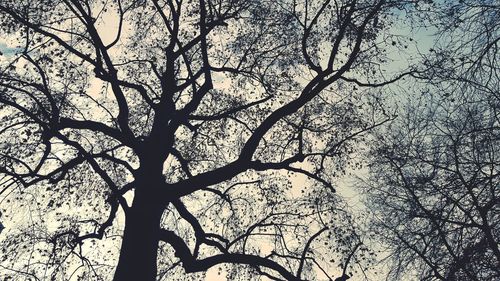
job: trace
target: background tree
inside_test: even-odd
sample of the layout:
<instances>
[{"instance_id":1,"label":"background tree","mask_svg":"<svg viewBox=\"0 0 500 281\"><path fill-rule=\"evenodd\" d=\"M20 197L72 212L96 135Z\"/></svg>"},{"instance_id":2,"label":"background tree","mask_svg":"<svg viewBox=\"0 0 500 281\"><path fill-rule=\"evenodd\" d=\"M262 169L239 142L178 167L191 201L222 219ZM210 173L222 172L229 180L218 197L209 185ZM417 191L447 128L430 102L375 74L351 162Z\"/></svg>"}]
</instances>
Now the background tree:
<instances>
[{"instance_id":1,"label":"background tree","mask_svg":"<svg viewBox=\"0 0 500 281\"><path fill-rule=\"evenodd\" d=\"M423 280L497 280L500 275L499 227L500 174L499 85L498 42L500 38L498 18L500 7L496 1L442 1L433 6L434 15L427 19L437 27L436 41L430 54L423 60L429 71L419 74L421 79L408 87L415 92L407 94L413 100L405 101L398 120L377 133L373 145L369 179L362 184L367 191L367 202L374 215L372 226L386 244L390 270L389 279L416 278Z\"/></svg>"},{"instance_id":2,"label":"background tree","mask_svg":"<svg viewBox=\"0 0 500 281\"><path fill-rule=\"evenodd\" d=\"M33 1L5 0L0 3L0 15L3 37L20 45L18 53L3 59L0 80L2 205L7 229L2 234L2 274L4 278L48 280L107 280L114 271L114 280L171 280L185 272L204 272L215 265L234 264L223 270L231 279L247 280L259 275L282 280L347 278L356 264L362 271L367 264L362 262L367 251L342 200L334 194L333 179L344 171L359 135L389 120L370 99L351 85L380 86L401 78L403 74L385 82L377 71L386 43L380 41L389 22L391 4L383 1L278 1L198 0ZM299 176L310 179L302 184L292 184ZM116 249L120 251L118 260L114 260Z\"/></svg>"}]
</instances>

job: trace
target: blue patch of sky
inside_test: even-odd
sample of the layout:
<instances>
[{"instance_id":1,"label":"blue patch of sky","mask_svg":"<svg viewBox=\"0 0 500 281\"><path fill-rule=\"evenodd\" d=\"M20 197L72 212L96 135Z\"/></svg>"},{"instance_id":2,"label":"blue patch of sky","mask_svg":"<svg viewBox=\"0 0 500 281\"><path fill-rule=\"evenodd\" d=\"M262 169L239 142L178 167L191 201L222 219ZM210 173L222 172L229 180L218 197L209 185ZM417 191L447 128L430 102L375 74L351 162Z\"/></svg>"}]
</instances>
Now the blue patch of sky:
<instances>
[{"instance_id":1,"label":"blue patch of sky","mask_svg":"<svg viewBox=\"0 0 500 281\"><path fill-rule=\"evenodd\" d=\"M10 47L6 44L4 42L0 42L0 52L2 55L9 56L17 54L21 49L20 48L16 48Z\"/></svg>"}]
</instances>

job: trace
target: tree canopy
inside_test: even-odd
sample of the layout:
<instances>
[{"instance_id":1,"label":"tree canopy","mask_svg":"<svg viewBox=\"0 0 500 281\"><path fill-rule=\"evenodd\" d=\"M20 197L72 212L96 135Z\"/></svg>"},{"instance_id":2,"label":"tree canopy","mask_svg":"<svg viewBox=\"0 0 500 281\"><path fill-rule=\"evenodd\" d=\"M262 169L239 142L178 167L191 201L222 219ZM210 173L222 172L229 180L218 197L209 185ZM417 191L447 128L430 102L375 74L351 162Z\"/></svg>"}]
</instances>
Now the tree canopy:
<instances>
[{"instance_id":1,"label":"tree canopy","mask_svg":"<svg viewBox=\"0 0 500 281\"><path fill-rule=\"evenodd\" d=\"M373 278L367 269L376 261L372 237L390 247L396 269L388 275L399 279L401 270L416 269L422 279L492 280L498 276L498 191L496 158L498 122L498 68L496 63L498 7L494 1L474 1L306 0L3 0L0 4L0 30L4 42L13 47L0 58L0 204L5 228L0 236L0 276L7 280L199 280L214 272L229 280L360 280ZM372 220L372 234L358 218L365 215L351 210L349 201L337 194L337 182L351 170L361 167L368 160L371 180L365 189L370 213L383 221ZM420 62L397 68L394 51L402 55L412 40L397 33L402 24L416 29L419 24L436 27L438 46ZM428 92L438 100L418 106L395 110L392 99L386 95L389 85L407 88L398 95L405 98L409 89ZM359 156L362 151L371 152L365 159Z\"/></svg>"},{"instance_id":2,"label":"tree canopy","mask_svg":"<svg viewBox=\"0 0 500 281\"><path fill-rule=\"evenodd\" d=\"M367 208L373 211L372 227L387 247L387 259L390 265L389 278L396 279L416 277L420 280L496 280L500 277L499 224L500 183L499 178L499 132L499 85L498 42L500 38L498 14L500 7L496 2L461 1L457 3L452 1L443 3L444 7L435 11L441 16L431 20L438 28L438 36L432 55L427 56L423 63L429 67L427 72L420 74L422 79L403 93L412 98L403 103L400 118L376 133L370 154L370 177L361 184L366 192Z\"/></svg>"},{"instance_id":3,"label":"tree canopy","mask_svg":"<svg viewBox=\"0 0 500 281\"><path fill-rule=\"evenodd\" d=\"M377 61L383 60L382 43L377 40L387 27L391 4L383 1L123 1L3 1L0 5L2 32L21 46L17 55L6 62L0 77L2 121L2 171L9 213L24 220L11 229L3 242L4 276L56 280L81 279L85 280L108 279L114 272L114 280L140 280L171 279L181 272L203 272L220 264L239 264L247 267L229 267L225 271L231 279L246 280L256 275L289 280L346 277L356 263L361 271L368 265L360 261L367 252L341 199L335 193L332 178L344 172L358 135L389 120L375 107L367 107L372 101L348 84L371 84L370 77L375 77ZM300 185L292 184L297 175L310 179ZM113 253L119 247L119 260Z\"/></svg>"}]
</instances>

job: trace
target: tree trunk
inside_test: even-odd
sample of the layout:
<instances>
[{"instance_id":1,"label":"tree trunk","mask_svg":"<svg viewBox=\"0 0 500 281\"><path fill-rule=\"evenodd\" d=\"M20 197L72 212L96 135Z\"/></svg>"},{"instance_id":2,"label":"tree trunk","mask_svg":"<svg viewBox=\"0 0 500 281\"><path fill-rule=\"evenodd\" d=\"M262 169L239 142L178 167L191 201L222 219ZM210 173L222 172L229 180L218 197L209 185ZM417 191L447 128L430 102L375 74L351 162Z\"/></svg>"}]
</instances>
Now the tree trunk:
<instances>
[{"instance_id":1,"label":"tree trunk","mask_svg":"<svg viewBox=\"0 0 500 281\"><path fill-rule=\"evenodd\" d=\"M139 187L136 191L132 205L126 215L125 226L120 254L119 260L114 277L113 281L128 281L133 280L148 281L152 281L156 280L157 270L157 253L159 240L158 237L161 217L163 210L163 206L158 203L158 198L147 194L149 190L142 190Z\"/></svg>"}]
</instances>

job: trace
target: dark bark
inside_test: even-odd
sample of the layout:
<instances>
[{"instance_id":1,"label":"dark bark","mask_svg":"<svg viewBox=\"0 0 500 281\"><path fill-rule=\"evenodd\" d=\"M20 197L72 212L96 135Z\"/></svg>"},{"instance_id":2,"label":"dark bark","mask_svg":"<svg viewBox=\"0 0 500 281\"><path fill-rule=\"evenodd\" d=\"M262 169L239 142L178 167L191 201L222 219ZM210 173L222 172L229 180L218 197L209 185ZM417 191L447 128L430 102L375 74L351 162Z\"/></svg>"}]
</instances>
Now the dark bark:
<instances>
[{"instance_id":1,"label":"dark bark","mask_svg":"<svg viewBox=\"0 0 500 281\"><path fill-rule=\"evenodd\" d=\"M125 281L132 280L151 281L156 280L157 270L157 254L159 239L159 229L161 217L165 206L158 199L151 190L156 187L146 186L147 190L143 186L137 187L133 203L126 213L126 219L119 261L115 273L113 281Z\"/></svg>"}]
</instances>

